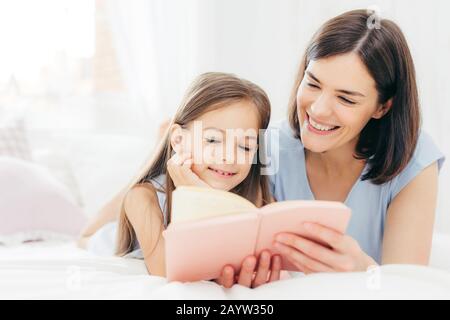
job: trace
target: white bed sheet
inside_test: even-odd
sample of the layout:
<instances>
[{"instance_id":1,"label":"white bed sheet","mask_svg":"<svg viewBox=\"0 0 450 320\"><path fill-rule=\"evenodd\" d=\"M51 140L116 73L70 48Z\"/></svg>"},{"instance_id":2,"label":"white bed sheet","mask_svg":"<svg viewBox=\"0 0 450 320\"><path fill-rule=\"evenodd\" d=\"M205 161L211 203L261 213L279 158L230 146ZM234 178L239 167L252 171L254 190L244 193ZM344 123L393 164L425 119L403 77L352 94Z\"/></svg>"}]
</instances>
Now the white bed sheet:
<instances>
[{"instance_id":1,"label":"white bed sheet","mask_svg":"<svg viewBox=\"0 0 450 320\"><path fill-rule=\"evenodd\" d=\"M98 257L77 248L72 242L51 242L0 248L0 299L334 299L394 299L398 298L419 299L450 299L450 271L436 268L401 265L382 266L379 271L369 273L323 274L296 277L268 284L255 289L250 289L237 285L230 289L225 289L212 282L207 281L183 284L178 282L168 283L164 278L148 275L142 261L112 257Z\"/></svg>"}]
</instances>

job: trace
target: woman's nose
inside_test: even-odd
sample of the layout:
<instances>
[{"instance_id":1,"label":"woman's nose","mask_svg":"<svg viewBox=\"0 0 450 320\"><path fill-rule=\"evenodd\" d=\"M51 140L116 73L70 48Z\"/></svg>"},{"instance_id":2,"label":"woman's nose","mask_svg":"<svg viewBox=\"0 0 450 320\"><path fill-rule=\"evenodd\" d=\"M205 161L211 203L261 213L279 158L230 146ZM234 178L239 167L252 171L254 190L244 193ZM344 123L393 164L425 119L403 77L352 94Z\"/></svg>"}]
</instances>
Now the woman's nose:
<instances>
[{"instance_id":1,"label":"woman's nose","mask_svg":"<svg viewBox=\"0 0 450 320\"><path fill-rule=\"evenodd\" d=\"M322 93L318 98L318 99L313 102L310 108L312 112L315 116L321 116L325 117L329 116L332 112L332 102L331 98L326 95L328 94Z\"/></svg>"}]
</instances>

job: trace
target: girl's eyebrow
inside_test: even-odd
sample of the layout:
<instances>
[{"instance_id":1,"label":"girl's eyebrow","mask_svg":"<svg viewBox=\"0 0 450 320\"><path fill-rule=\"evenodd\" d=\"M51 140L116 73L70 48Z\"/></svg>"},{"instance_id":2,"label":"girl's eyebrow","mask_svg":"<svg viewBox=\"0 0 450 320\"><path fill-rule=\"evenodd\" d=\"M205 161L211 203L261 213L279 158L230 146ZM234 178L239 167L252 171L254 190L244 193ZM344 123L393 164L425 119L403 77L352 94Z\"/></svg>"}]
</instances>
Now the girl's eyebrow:
<instances>
[{"instance_id":1,"label":"girl's eyebrow","mask_svg":"<svg viewBox=\"0 0 450 320\"><path fill-rule=\"evenodd\" d=\"M352 91L343 89L338 89L337 92L343 93L348 95L357 96L366 97L363 94L356 91ZM321 84L320 80L313 74L309 71L306 71L307 75L315 81L320 84Z\"/></svg>"},{"instance_id":2,"label":"girl's eyebrow","mask_svg":"<svg viewBox=\"0 0 450 320\"><path fill-rule=\"evenodd\" d=\"M225 130L215 127L208 127L203 129L204 130L213 130L221 132L222 134L226 134ZM246 136L244 137L250 139L254 140L257 140L257 137L256 137L252 135L253 136Z\"/></svg>"},{"instance_id":3,"label":"girl's eyebrow","mask_svg":"<svg viewBox=\"0 0 450 320\"><path fill-rule=\"evenodd\" d=\"M225 134L225 131L221 129L214 127L208 127L203 129L204 131L209 130L213 130L218 131L224 134Z\"/></svg>"}]
</instances>

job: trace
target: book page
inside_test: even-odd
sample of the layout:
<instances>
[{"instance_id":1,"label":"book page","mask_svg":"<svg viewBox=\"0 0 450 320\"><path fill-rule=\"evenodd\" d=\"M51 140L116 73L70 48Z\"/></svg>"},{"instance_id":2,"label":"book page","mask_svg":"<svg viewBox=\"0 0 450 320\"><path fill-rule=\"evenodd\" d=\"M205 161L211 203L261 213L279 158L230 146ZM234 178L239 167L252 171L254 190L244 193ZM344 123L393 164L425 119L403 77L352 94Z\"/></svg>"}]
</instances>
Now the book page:
<instances>
[{"instance_id":1,"label":"book page","mask_svg":"<svg viewBox=\"0 0 450 320\"><path fill-rule=\"evenodd\" d=\"M226 215L233 215L256 210L256 206L244 198L233 193L214 189L186 186L179 186L172 194L172 223L176 223L196 220Z\"/></svg>"}]
</instances>

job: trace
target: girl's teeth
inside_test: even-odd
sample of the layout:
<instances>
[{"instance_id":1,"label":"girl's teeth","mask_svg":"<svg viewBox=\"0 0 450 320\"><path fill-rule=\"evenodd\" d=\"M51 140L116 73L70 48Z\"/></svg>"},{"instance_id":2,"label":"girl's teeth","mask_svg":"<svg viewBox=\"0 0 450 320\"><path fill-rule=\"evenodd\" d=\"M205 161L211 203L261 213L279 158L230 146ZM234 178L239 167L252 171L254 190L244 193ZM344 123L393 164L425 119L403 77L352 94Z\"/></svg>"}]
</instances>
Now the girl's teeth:
<instances>
[{"instance_id":1,"label":"girl's teeth","mask_svg":"<svg viewBox=\"0 0 450 320\"><path fill-rule=\"evenodd\" d=\"M222 171L213 169L214 171L222 175L227 176L231 176L234 174L232 173L224 172Z\"/></svg>"},{"instance_id":2,"label":"girl's teeth","mask_svg":"<svg viewBox=\"0 0 450 320\"><path fill-rule=\"evenodd\" d=\"M309 121L312 126L316 129L323 131L328 131L333 129L337 127L335 127L326 126L316 123L316 121L315 123L313 119L309 118Z\"/></svg>"}]
</instances>

